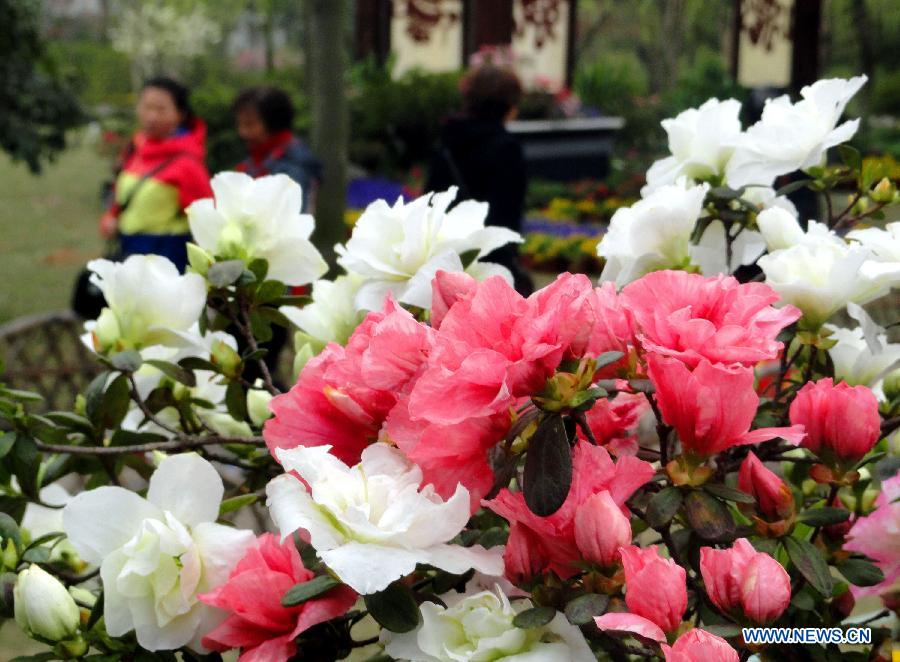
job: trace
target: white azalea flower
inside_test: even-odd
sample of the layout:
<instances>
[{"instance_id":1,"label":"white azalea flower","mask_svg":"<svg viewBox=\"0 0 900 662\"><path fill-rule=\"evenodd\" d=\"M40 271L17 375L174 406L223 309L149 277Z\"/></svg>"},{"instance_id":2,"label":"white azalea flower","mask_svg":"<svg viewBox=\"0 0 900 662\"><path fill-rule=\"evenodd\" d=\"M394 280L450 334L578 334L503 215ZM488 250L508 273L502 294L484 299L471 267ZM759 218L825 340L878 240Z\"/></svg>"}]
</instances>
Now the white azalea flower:
<instances>
[{"instance_id":1,"label":"white azalea flower","mask_svg":"<svg viewBox=\"0 0 900 662\"><path fill-rule=\"evenodd\" d=\"M645 197L662 186L673 184L681 175L693 180L702 180L719 177L724 174L725 167L734 150L734 143L741 130L739 116L741 105L735 99L720 100L713 98L698 107L685 110L674 118L663 120L662 125L668 135L668 146L672 155L652 164L646 174L647 184L641 193Z\"/></svg>"},{"instance_id":2,"label":"white azalea flower","mask_svg":"<svg viewBox=\"0 0 900 662\"><path fill-rule=\"evenodd\" d=\"M742 199L755 205L760 211L772 208L780 208L788 212L796 218L799 214L797 209L787 196L777 196L775 191L772 187L764 186L749 186L741 195Z\"/></svg>"},{"instance_id":3,"label":"white azalea flower","mask_svg":"<svg viewBox=\"0 0 900 662\"><path fill-rule=\"evenodd\" d=\"M900 221L888 223L884 229L874 228L867 228L850 231L846 238L857 242L871 250L879 261L887 262L900 263Z\"/></svg>"},{"instance_id":4,"label":"white azalea flower","mask_svg":"<svg viewBox=\"0 0 900 662\"><path fill-rule=\"evenodd\" d=\"M611 220L609 229L598 246L598 254L606 260L600 281L613 280L620 287L652 271L670 268L683 268L690 265L690 238L701 212L708 185L689 186L683 177L675 184L661 187L630 207L617 210Z\"/></svg>"},{"instance_id":5,"label":"white azalea flower","mask_svg":"<svg viewBox=\"0 0 900 662\"><path fill-rule=\"evenodd\" d=\"M289 306L281 307L280 311L295 325L301 330L303 341L311 343L316 354L330 342L344 345L365 315L354 304L355 297L364 279L356 274L339 275L335 280L319 280L314 283L312 289L312 302L300 308Z\"/></svg>"},{"instance_id":6,"label":"white azalea flower","mask_svg":"<svg viewBox=\"0 0 900 662\"><path fill-rule=\"evenodd\" d=\"M707 227L698 243L689 246L690 262L699 268L701 274L709 276L734 273L740 266L754 263L765 252L765 242L760 233L735 226L731 228L731 256L729 262L724 223L715 219Z\"/></svg>"},{"instance_id":7,"label":"white azalea flower","mask_svg":"<svg viewBox=\"0 0 900 662\"><path fill-rule=\"evenodd\" d=\"M336 246L339 264L349 272L358 274L365 279L356 296L356 307L365 310L380 309L387 294L392 293L399 302L427 309L431 308L431 282L438 270L453 272L465 271L461 256L474 251L476 257L465 270L479 280L500 273L512 284L511 274L502 266L478 261L496 249L509 243L520 243L523 237L508 228L484 225L489 208L486 203L464 200L447 212L457 193L457 187L452 187L446 191L425 195L407 204L400 199L391 207L383 199L370 204L360 217L347 244Z\"/></svg>"},{"instance_id":8,"label":"white azalea flower","mask_svg":"<svg viewBox=\"0 0 900 662\"><path fill-rule=\"evenodd\" d=\"M301 214L302 194L300 186L285 174L270 175L254 179L244 173L224 172L216 175L211 181L214 197L195 201L186 210L192 234L196 243L210 254L222 259L240 259L246 261L261 258L268 261L268 278L281 281L289 285L304 285L326 273L327 265L309 239L314 228L313 216Z\"/></svg>"},{"instance_id":9,"label":"white azalea flower","mask_svg":"<svg viewBox=\"0 0 900 662\"><path fill-rule=\"evenodd\" d=\"M36 636L55 642L73 638L77 635L80 622L79 609L63 584L36 564L32 564L19 573L14 588L14 614L17 624L30 636Z\"/></svg>"},{"instance_id":10,"label":"white azalea flower","mask_svg":"<svg viewBox=\"0 0 900 662\"><path fill-rule=\"evenodd\" d=\"M810 231L804 235L800 243L785 249L777 250L759 259L758 263L765 274L767 283L780 294L782 302L793 304L803 311L803 324L809 328L817 328L850 302L864 304L886 294L892 286L900 283L900 263L885 263L875 260L871 251L862 246L847 244L816 223L810 223Z\"/></svg>"},{"instance_id":11,"label":"white azalea flower","mask_svg":"<svg viewBox=\"0 0 900 662\"><path fill-rule=\"evenodd\" d=\"M855 329L849 329L826 325L832 332L832 338L838 343L828 350L834 364L836 378L843 380L851 385L863 385L880 392L880 383L886 375L900 364L900 344L888 344L885 330L874 322L864 309L856 304L850 303L847 307L849 314L860 323Z\"/></svg>"},{"instance_id":12,"label":"white azalea flower","mask_svg":"<svg viewBox=\"0 0 900 662\"><path fill-rule=\"evenodd\" d=\"M497 585L490 591L469 591L463 594L452 592L441 596L447 607L426 601L420 607L422 622L415 630L401 634L382 630L382 640L385 644L385 652L393 658L421 662L457 662L465 660L497 660L547 662L588 662L596 659L578 627L569 623L563 614L557 613L549 623L539 628L524 629L516 627L512 622L517 614L533 606L530 600L516 600L513 604Z\"/></svg>"},{"instance_id":13,"label":"white azalea flower","mask_svg":"<svg viewBox=\"0 0 900 662\"><path fill-rule=\"evenodd\" d=\"M805 234L795 215L780 207L774 207L761 211L757 216L757 224L769 251L789 248L802 242L805 238Z\"/></svg>"},{"instance_id":14,"label":"white azalea flower","mask_svg":"<svg viewBox=\"0 0 900 662\"><path fill-rule=\"evenodd\" d=\"M828 149L849 140L858 130L859 119L848 121L838 126L838 122L848 102L868 79L864 75L849 80L839 79L821 80L801 90L801 100L793 104L787 94L767 101L760 120L735 140L735 150L726 168L726 182L733 188L749 185L770 185L778 176L821 164Z\"/></svg>"},{"instance_id":15,"label":"white azalea flower","mask_svg":"<svg viewBox=\"0 0 900 662\"><path fill-rule=\"evenodd\" d=\"M191 273L181 275L174 264L165 257L154 255L132 255L121 263L102 259L90 261L87 266L92 272L91 281L103 292L107 305L97 320L86 322L85 328L89 335L90 347L102 352L114 349L139 349L156 345L178 348L191 344L191 338L196 334L197 322L206 300L206 284L202 277Z\"/></svg>"},{"instance_id":16,"label":"white azalea flower","mask_svg":"<svg viewBox=\"0 0 900 662\"><path fill-rule=\"evenodd\" d=\"M210 463L193 453L165 457L151 478L146 499L120 487L106 486L78 494L63 510L64 531L81 557L89 563L100 564L104 595L104 619L109 635L119 637L134 629L139 644L150 651L173 649L187 645L202 652L201 638L222 619L222 612L198 602L197 595L209 591L224 582L232 569L255 539L255 534L215 523L224 490L221 479Z\"/></svg>"},{"instance_id":17,"label":"white azalea flower","mask_svg":"<svg viewBox=\"0 0 900 662\"><path fill-rule=\"evenodd\" d=\"M397 449L378 442L363 450L360 464L349 468L329 452L330 446L304 447L275 451L286 472L296 472L306 484L289 474L272 479L267 488L269 513L284 537L299 529L305 530L323 562L344 582L360 594L371 594L384 589L393 581L412 572L418 564L429 564L453 573L462 573L472 568L488 574L500 575L503 571L502 550L486 550L481 546L464 547L447 543L465 527L470 515L470 504L468 490L460 484L451 498L446 501L436 494L432 485L421 486L423 472Z\"/></svg>"}]
</instances>

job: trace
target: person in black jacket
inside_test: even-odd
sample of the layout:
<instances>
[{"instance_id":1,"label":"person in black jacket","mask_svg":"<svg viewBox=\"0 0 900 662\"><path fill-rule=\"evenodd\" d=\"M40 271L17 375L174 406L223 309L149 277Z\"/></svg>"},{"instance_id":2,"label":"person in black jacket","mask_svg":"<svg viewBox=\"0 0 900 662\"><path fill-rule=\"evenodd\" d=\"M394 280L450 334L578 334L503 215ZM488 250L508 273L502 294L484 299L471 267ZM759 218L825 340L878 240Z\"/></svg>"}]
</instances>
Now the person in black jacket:
<instances>
[{"instance_id":1,"label":"person in black jacket","mask_svg":"<svg viewBox=\"0 0 900 662\"><path fill-rule=\"evenodd\" d=\"M522 92L519 80L513 72L489 63L470 71L461 82L464 110L462 115L448 119L443 127L439 148L432 160L426 184L426 191L442 191L454 185L460 187L457 200L472 199L486 202L490 205L486 223L505 227L521 232L527 181L525 163L521 146L503 125L515 117ZM516 289L526 297L534 288L530 277L520 264L517 245L512 244L500 248L484 259L504 265L512 272Z\"/></svg>"}]
</instances>

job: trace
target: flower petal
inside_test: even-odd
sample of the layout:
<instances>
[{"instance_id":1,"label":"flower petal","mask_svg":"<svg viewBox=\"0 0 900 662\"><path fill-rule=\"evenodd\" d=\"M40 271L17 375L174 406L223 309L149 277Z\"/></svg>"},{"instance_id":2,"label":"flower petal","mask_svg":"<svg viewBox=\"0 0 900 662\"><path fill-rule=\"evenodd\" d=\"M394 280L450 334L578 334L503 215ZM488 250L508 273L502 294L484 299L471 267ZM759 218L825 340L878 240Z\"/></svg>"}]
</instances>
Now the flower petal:
<instances>
[{"instance_id":1,"label":"flower petal","mask_svg":"<svg viewBox=\"0 0 900 662\"><path fill-rule=\"evenodd\" d=\"M188 526L194 526L202 522L212 522L216 520L224 491L222 480L215 468L207 461L195 453L188 453L166 457L151 477L147 497L148 501L163 510L170 511L179 521Z\"/></svg>"}]
</instances>

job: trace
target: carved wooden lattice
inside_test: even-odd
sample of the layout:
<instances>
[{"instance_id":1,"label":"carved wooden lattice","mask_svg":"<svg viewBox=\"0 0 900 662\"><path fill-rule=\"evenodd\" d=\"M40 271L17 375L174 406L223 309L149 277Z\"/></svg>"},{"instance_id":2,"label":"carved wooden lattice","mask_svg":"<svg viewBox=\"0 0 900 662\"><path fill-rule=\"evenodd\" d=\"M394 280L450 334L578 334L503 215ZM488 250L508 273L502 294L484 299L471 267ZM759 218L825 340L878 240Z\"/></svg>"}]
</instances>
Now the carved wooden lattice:
<instances>
[{"instance_id":1,"label":"carved wooden lattice","mask_svg":"<svg viewBox=\"0 0 900 662\"><path fill-rule=\"evenodd\" d=\"M32 408L46 410L71 409L76 395L84 390L90 381L100 370L100 365L78 338L83 332L83 321L70 310L20 318L0 326L0 352L5 364L5 371L0 377L0 381L12 388L35 391L45 397L44 405Z\"/></svg>"}]
</instances>

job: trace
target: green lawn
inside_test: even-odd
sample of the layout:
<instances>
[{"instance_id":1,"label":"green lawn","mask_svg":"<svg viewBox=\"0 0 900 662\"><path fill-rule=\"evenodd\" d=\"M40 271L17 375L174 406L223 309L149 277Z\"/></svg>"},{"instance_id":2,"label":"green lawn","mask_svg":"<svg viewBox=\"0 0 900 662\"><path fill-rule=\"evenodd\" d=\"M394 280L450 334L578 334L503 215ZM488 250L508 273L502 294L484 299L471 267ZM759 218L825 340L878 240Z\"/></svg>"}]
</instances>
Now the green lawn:
<instances>
[{"instance_id":1,"label":"green lawn","mask_svg":"<svg viewBox=\"0 0 900 662\"><path fill-rule=\"evenodd\" d=\"M102 242L97 231L97 221L102 210L99 198L100 184L109 173L109 162L97 154L92 145L75 144L46 168L40 176L33 176L21 162L15 164L0 152L0 275L0 323L28 314L67 308L75 276L85 263L102 252Z\"/></svg>"}]
</instances>

